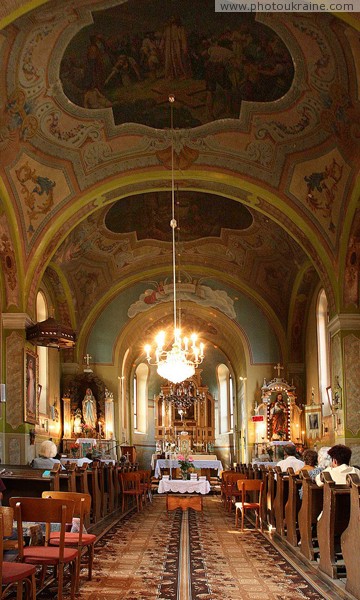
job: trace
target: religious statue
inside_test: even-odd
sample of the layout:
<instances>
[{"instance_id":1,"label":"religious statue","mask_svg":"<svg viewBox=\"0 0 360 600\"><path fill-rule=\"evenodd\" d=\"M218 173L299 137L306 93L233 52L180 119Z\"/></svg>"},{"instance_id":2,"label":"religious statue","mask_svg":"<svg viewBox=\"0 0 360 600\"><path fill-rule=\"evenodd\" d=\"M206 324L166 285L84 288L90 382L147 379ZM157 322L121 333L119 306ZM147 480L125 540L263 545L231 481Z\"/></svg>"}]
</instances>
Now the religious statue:
<instances>
[{"instance_id":1,"label":"religious statue","mask_svg":"<svg viewBox=\"0 0 360 600\"><path fill-rule=\"evenodd\" d=\"M80 408L77 408L74 415L74 433L78 434L82 432L82 413Z\"/></svg>"},{"instance_id":2,"label":"religious statue","mask_svg":"<svg viewBox=\"0 0 360 600\"><path fill-rule=\"evenodd\" d=\"M282 393L278 393L274 402L270 406L269 414L270 422L271 439L279 439L286 438L287 428L287 405Z\"/></svg>"},{"instance_id":3,"label":"religious statue","mask_svg":"<svg viewBox=\"0 0 360 600\"><path fill-rule=\"evenodd\" d=\"M96 401L91 389L87 388L82 404L82 409L83 419L86 425L94 429L96 428L97 414Z\"/></svg>"}]
</instances>

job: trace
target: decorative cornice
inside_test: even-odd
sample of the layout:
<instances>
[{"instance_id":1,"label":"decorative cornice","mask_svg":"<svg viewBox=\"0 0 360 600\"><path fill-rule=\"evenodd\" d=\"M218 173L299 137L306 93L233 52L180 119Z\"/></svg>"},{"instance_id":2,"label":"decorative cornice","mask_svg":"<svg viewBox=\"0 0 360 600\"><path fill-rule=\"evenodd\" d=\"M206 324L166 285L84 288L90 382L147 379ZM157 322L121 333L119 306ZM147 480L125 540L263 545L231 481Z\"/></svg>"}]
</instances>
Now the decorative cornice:
<instances>
[{"instance_id":1,"label":"decorative cornice","mask_svg":"<svg viewBox=\"0 0 360 600\"><path fill-rule=\"evenodd\" d=\"M27 313L2 313L2 329L21 329L23 330L34 323Z\"/></svg>"},{"instance_id":2,"label":"decorative cornice","mask_svg":"<svg viewBox=\"0 0 360 600\"><path fill-rule=\"evenodd\" d=\"M328 330L331 336L333 336L341 331L348 330L356 330L354 331L360 330L360 314L339 314L332 318L328 325Z\"/></svg>"}]
</instances>

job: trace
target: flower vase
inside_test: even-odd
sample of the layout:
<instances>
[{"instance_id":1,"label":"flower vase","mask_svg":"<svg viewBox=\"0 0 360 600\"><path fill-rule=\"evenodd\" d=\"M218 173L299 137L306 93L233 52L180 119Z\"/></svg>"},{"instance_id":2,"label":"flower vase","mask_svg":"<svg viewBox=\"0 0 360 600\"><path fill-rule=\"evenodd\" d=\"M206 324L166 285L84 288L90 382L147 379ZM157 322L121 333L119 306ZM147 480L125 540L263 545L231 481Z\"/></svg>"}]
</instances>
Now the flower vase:
<instances>
[{"instance_id":1,"label":"flower vase","mask_svg":"<svg viewBox=\"0 0 360 600\"><path fill-rule=\"evenodd\" d=\"M181 471L181 475L183 480L187 480L188 478L188 472L186 471Z\"/></svg>"}]
</instances>

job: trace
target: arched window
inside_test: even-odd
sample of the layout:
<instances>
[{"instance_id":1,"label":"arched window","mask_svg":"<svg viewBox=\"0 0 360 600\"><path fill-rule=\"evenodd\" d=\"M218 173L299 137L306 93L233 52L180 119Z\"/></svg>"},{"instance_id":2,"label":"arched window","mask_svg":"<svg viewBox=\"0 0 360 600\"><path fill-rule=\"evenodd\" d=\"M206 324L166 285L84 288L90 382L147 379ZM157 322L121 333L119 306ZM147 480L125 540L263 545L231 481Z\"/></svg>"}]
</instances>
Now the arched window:
<instances>
[{"instance_id":1,"label":"arched window","mask_svg":"<svg viewBox=\"0 0 360 600\"><path fill-rule=\"evenodd\" d=\"M228 432L233 429L233 381L229 370L227 366L223 364L219 364L217 370L219 392L219 406L220 434Z\"/></svg>"},{"instance_id":2,"label":"arched window","mask_svg":"<svg viewBox=\"0 0 360 600\"><path fill-rule=\"evenodd\" d=\"M41 346L37 346L37 352L39 359L39 385L41 386L41 390L39 402L39 414L42 415L47 416L48 396L48 348ZM48 312L47 301L45 295L42 291L39 291L36 300L36 316L37 322L45 321L48 317Z\"/></svg>"},{"instance_id":3,"label":"arched window","mask_svg":"<svg viewBox=\"0 0 360 600\"><path fill-rule=\"evenodd\" d=\"M331 414L331 409L327 393L327 389L330 385L330 343L328 329L328 304L325 292L323 289L319 293L317 305L317 330L318 352L319 387L320 397L323 409L324 416Z\"/></svg>"},{"instance_id":4,"label":"arched window","mask_svg":"<svg viewBox=\"0 0 360 600\"><path fill-rule=\"evenodd\" d=\"M134 376L133 394L134 408L133 414L134 426L134 431L138 433L146 433L147 429L147 408L148 404L147 391L147 385L149 370L148 366L144 363L140 363L136 368Z\"/></svg>"}]
</instances>

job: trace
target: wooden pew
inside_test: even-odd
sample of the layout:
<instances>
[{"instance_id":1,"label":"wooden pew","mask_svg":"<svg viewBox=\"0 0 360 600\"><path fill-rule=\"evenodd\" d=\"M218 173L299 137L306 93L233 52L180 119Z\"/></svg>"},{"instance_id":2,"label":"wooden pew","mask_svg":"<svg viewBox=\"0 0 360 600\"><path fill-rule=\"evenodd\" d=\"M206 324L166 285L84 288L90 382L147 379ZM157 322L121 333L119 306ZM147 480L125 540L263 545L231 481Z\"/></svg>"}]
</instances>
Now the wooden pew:
<instances>
[{"instance_id":1,"label":"wooden pew","mask_svg":"<svg viewBox=\"0 0 360 600\"><path fill-rule=\"evenodd\" d=\"M65 472L60 470L59 477L60 491L64 491L75 492L76 490L76 463L68 463L64 464Z\"/></svg>"},{"instance_id":2,"label":"wooden pew","mask_svg":"<svg viewBox=\"0 0 360 600\"><path fill-rule=\"evenodd\" d=\"M295 547L298 546L299 537L298 516L301 505L301 501L299 491L302 486L302 481L299 476L295 474L294 469L290 467L287 469L288 479L288 497L285 508L286 538L289 544Z\"/></svg>"},{"instance_id":3,"label":"wooden pew","mask_svg":"<svg viewBox=\"0 0 360 600\"><path fill-rule=\"evenodd\" d=\"M321 478L324 483L324 487L323 510L317 526L320 556L319 557L319 569L334 579L345 575L345 567L344 562L340 553L340 537L347 527L349 523L350 511L350 486L335 484L328 472L321 472Z\"/></svg>"},{"instance_id":4,"label":"wooden pew","mask_svg":"<svg viewBox=\"0 0 360 600\"><path fill-rule=\"evenodd\" d=\"M300 538L301 542L300 547L300 551L309 561L314 561L318 555L317 520L323 508L323 487L319 487L314 480L310 478L308 471L303 470L299 473L303 483L303 494L301 506L298 516Z\"/></svg>"},{"instance_id":5,"label":"wooden pew","mask_svg":"<svg viewBox=\"0 0 360 600\"><path fill-rule=\"evenodd\" d=\"M350 516L348 526L342 534L341 539L341 547L346 569L346 582L345 589L356 598L360 600L360 567L359 563L360 547L360 533L359 529L360 519L360 479L357 474L348 474L347 479L350 486Z\"/></svg>"},{"instance_id":6,"label":"wooden pew","mask_svg":"<svg viewBox=\"0 0 360 600\"><path fill-rule=\"evenodd\" d=\"M267 502L268 486L268 471L264 465L260 465L257 474L258 478L262 480L263 484L263 490L260 509L260 515L261 523L266 526L268 523Z\"/></svg>"},{"instance_id":7,"label":"wooden pew","mask_svg":"<svg viewBox=\"0 0 360 600\"><path fill-rule=\"evenodd\" d=\"M266 498L267 506L266 508L267 516L266 520L269 526L275 528L276 525L275 516L274 502L275 500L277 483L275 479L275 472L273 468L269 466L268 470L267 481L268 479L267 486L267 493Z\"/></svg>"},{"instance_id":8,"label":"wooden pew","mask_svg":"<svg viewBox=\"0 0 360 600\"><path fill-rule=\"evenodd\" d=\"M99 463L95 461L91 463L91 468L86 471L87 477L87 483L90 495L92 496L92 504L91 521L96 522L100 519L101 513L101 502L100 493L98 471L99 473Z\"/></svg>"},{"instance_id":9,"label":"wooden pew","mask_svg":"<svg viewBox=\"0 0 360 600\"><path fill-rule=\"evenodd\" d=\"M60 473L61 465L57 462L50 471L49 477L43 477L44 469L34 469L29 466L25 466L1 465L5 470L0 476L7 488L3 491L3 505L9 506L9 498L13 496L40 497L43 491L59 491L60 487Z\"/></svg>"},{"instance_id":10,"label":"wooden pew","mask_svg":"<svg viewBox=\"0 0 360 600\"><path fill-rule=\"evenodd\" d=\"M275 466L274 469L276 476L276 494L274 499L274 503L275 523L276 531L279 535L284 536L286 531L285 516L285 505L287 501L288 497L288 486L289 478L287 474L282 472L280 467Z\"/></svg>"}]
</instances>

